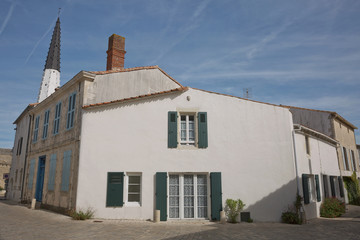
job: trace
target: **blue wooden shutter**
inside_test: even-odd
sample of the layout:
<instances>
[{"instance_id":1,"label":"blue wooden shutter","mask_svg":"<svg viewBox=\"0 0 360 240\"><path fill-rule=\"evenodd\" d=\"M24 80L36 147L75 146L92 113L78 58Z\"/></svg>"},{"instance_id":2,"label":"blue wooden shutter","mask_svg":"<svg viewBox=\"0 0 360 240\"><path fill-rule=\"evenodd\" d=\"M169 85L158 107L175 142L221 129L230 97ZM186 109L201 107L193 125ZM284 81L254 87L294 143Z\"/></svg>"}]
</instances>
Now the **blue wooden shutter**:
<instances>
[{"instance_id":1,"label":"blue wooden shutter","mask_svg":"<svg viewBox=\"0 0 360 240\"><path fill-rule=\"evenodd\" d=\"M332 197L336 197L335 186L334 182L335 178L334 176L330 176L330 183L331 187Z\"/></svg>"},{"instance_id":2,"label":"blue wooden shutter","mask_svg":"<svg viewBox=\"0 0 360 240\"><path fill-rule=\"evenodd\" d=\"M343 182L341 176L338 176L339 187L340 191L340 197L344 197L344 193Z\"/></svg>"},{"instance_id":3,"label":"blue wooden shutter","mask_svg":"<svg viewBox=\"0 0 360 240\"><path fill-rule=\"evenodd\" d=\"M123 198L124 178L124 172L108 172L107 185L107 186L106 207L114 207L123 206Z\"/></svg>"},{"instance_id":4,"label":"blue wooden shutter","mask_svg":"<svg viewBox=\"0 0 360 240\"><path fill-rule=\"evenodd\" d=\"M198 147L201 148L207 148L208 146L208 140L207 123L207 113L205 112L199 112L198 115Z\"/></svg>"},{"instance_id":5,"label":"blue wooden shutter","mask_svg":"<svg viewBox=\"0 0 360 240\"><path fill-rule=\"evenodd\" d=\"M309 182L308 180L309 178L307 174L302 174L302 178L303 190L304 203L307 204L311 203L310 202L309 189Z\"/></svg>"},{"instance_id":6,"label":"blue wooden shutter","mask_svg":"<svg viewBox=\"0 0 360 240\"><path fill-rule=\"evenodd\" d=\"M35 164L35 159L32 159L30 162L29 172L28 183L28 189L32 189L33 185L34 170Z\"/></svg>"},{"instance_id":7,"label":"blue wooden shutter","mask_svg":"<svg viewBox=\"0 0 360 240\"><path fill-rule=\"evenodd\" d=\"M221 172L212 172L213 173L210 173L211 196L210 194L211 204L211 220L215 220L219 221L220 219L220 211L222 211L223 210L222 205L222 191L221 176Z\"/></svg>"},{"instance_id":8,"label":"blue wooden shutter","mask_svg":"<svg viewBox=\"0 0 360 240\"><path fill-rule=\"evenodd\" d=\"M62 178L61 187L61 191L68 191L69 189L70 172L71 160L71 150L69 150L64 152L63 161Z\"/></svg>"},{"instance_id":9,"label":"blue wooden shutter","mask_svg":"<svg viewBox=\"0 0 360 240\"><path fill-rule=\"evenodd\" d=\"M172 111L168 112L168 148L176 148L177 146L177 112L170 112Z\"/></svg>"},{"instance_id":10,"label":"blue wooden shutter","mask_svg":"<svg viewBox=\"0 0 360 240\"><path fill-rule=\"evenodd\" d=\"M166 221L167 219L167 173L165 172L157 172L156 175L156 194L155 192L156 198L156 210L160 210L160 221Z\"/></svg>"},{"instance_id":11,"label":"blue wooden shutter","mask_svg":"<svg viewBox=\"0 0 360 240\"><path fill-rule=\"evenodd\" d=\"M315 175L316 190L317 197L317 201L320 202L321 200L321 194L320 190L319 177L318 175Z\"/></svg>"},{"instance_id":12,"label":"blue wooden shutter","mask_svg":"<svg viewBox=\"0 0 360 240\"><path fill-rule=\"evenodd\" d=\"M56 166L56 154L52 154L50 160L50 165L48 185L48 190L54 191L52 190L54 190L55 182Z\"/></svg>"}]
</instances>

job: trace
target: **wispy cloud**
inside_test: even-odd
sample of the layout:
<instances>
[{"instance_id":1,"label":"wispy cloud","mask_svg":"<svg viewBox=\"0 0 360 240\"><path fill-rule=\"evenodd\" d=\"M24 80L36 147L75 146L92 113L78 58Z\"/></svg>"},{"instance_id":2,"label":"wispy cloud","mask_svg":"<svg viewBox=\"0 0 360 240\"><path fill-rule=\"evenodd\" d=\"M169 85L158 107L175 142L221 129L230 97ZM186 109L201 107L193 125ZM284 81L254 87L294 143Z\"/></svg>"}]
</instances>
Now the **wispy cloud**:
<instances>
[{"instance_id":1,"label":"wispy cloud","mask_svg":"<svg viewBox=\"0 0 360 240\"><path fill-rule=\"evenodd\" d=\"M276 39L278 35L287 29L293 22L294 21L287 21L283 24L277 29L266 36L260 41L252 47L251 48L247 53L248 60L249 59L253 59L268 43Z\"/></svg>"},{"instance_id":2,"label":"wispy cloud","mask_svg":"<svg viewBox=\"0 0 360 240\"><path fill-rule=\"evenodd\" d=\"M152 64L156 63L164 56L169 52L177 45L181 42L193 31L199 26L199 22L198 21L201 15L206 8L210 2L210 0L203 0L198 6L188 21L185 22L181 28L179 28L178 33L179 37L177 37L175 41L172 42L168 47L162 49L164 50L148 65L154 65Z\"/></svg>"},{"instance_id":3,"label":"wispy cloud","mask_svg":"<svg viewBox=\"0 0 360 240\"><path fill-rule=\"evenodd\" d=\"M48 29L47 30L42 36L36 43L27 57L25 61L25 64L27 64L29 60L42 40L44 39L53 28L57 19L57 16L54 21L50 24Z\"/></svg>"},{"instance_id":4,"label":"wispy cloud","mask_svg":"<svg viewBox=\"0 0 360 240\"><path fill-rule=\"evenodd\" d=\"M11 5L7 15L2 25L1 24L0 32L0 36L1 36L4 30L8 24L9 21L12 15L16 5L16 1L13 1Z\"/></svg>"}]
</instances>

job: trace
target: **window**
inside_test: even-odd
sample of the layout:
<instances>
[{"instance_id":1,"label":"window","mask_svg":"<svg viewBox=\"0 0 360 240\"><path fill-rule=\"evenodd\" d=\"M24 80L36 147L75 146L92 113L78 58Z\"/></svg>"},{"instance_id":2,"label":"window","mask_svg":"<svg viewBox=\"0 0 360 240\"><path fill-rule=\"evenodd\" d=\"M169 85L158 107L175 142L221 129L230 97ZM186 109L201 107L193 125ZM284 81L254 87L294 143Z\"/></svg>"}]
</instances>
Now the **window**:
<instances>
[{"instance_id":1,"label":"window","mask_svg":"<svg viewBox=\"0 0 360 240\"><path fill-rule=\"evenodd\" d=\"M61 182L61 191L68 191L69 189L70 172L71 162L71 150L67 150L69 151L65 151L63 157L62 175Z\"/></svg>"},{"instance_id":2,"label":"window","mask_svg":"<svg viewBox=\"0 0 360 240\"><path fill-rule=\"evenodd\" d=\"M350 152L350 157L352 165L352 167L353 171L357 171L356 166L356 164L354 152L353 150L349 150Z\"/></svg>"},{"instance_id":3,"label":"window","mask_svg":"<svg viewBox=\"0 0 360 240\"><path fill-rule=\"evenodd\" d=\"M321 197L319 180L319 176L317 175L302 174L303 191L304 203L307 204L317 201L319 202L321 201Z\"/></svg>"},{"instance_id":4,"label":"window","mask_svg":"<svg viewBox=\"0 0 360 240\"><path fill-rule=\"evenodd\" d=\"M174 112L168 112L168 148L176 148L180 145L196 146L199 148L208 148L207 123L207 113L205 112L192 113Z\"/></svg>"},{"instance_id":5,"label":"window","mask_svg":"<svg viewBox=\"0 0 360 240\"><path fill-rule=\"evenodd\" d=\"M76 93L76 92L72 94L69 97L68 111L67 116L67 129L71 129L73 127L74 123L75 109Z\"/></svg>"},{"instance_id":6,"label":"window","mask_svg":"<svg viewBox=\"0 0 360 240\"><path fill-rule=\"evenodd\" d=\"M309 137L307 136L305 136L305 142L306 152L309 156L310 154L310 150Z\"/></svg>"},{"instance_id":7,"label":"window","mask_svg":"<svg viewBox=\"0 0 360 240\"><path fill-rule=\"evenodd\" d=\"M59 130L60 121L61 111L61 105L62 105L60 101L59 104L58 102L55 109L54 124L53 129L53 133L54 135L58 134Z\"/></svg>"},{"instance_id":8,"label":"window","mask_svg":"<svg viewBox=\"0 0 360 240\"><path fill-rule=\"evenodd\" d=\"M327 175L323 175L323 181L324 197L326 198L330 197L329 190L328 176Z\"/></svg>"},{"instance_id":9,"label":"window","mask_svg":"<svg viewBox=\"0 0 360 240\"><path fill-rule=\"evenodd\" d=\"M44 115L44 119L43 132L42 139L46 139L47 137L49 122L49 118L50 110L47 110Z\"/></svg>"},{"instance_id":10,"label":"window","mask_svg":"<svg viewBox=\"0 0 360 240\"><path fill-rule=\"evenodd\" d=\"M187 218L208 218L208 202L207 175L203 174L169 174L169 218L176 218L180 219Z\"/></svg>"},{"instance_id":11,"label":"window","mask_svg":"<svg viewBox=\"0 0 360 240\"><path fill-rule=\"evenodd\" d=\"M181 145L195 145L195 126L194 115L180 115L181 121L181 125L180 123L181 129L180 128L181 136L180 141Z\"/></svg>"},{"instance_id":12,"label":"window","mask_svg":"<svg viewBox=\"0 0 360 240\"><path fill-rule=\"evenodd\" d=\"M54 191L55 183L56 166L56 154L52 154L50 160L50 166L49 175L48 186L48 190L53 191Z\"/></svg>"},{"instance_id":13,"label":"window","mask_svg":"<svg viewBox=\"0 0 360 240\"><path fill-rule=\"evenodd\" d=\"M34 134L33 138L33 142L37 142L38 136L38 132L39 126L40 116L37 116L35 119Z\"/></svg>"},{"instance_id":14,"label":"window","mask_svg":"<svg viewBox=\"0 0 360 240\"><path fill-rule=\"evenodd\" d=\"M23 138L22 136L18 141L17 152L16 156L17 155L21 155L22 146Z\"/></svg>"},{"instance_id":15,"label":"window","mask_svg":"<svg viewBox=\"0 0 360 240\"><path fill-rule=\"evenodd\" d=\"M128 174L127 179L128 184L127 193L127 204L125 205L133 205L137 206L141 204L141 175L139 174Z\"/></svg>"},{"instance_id":16,"label":"window","mask_svg":"<svg viewBox=\"0 0 360 240\"><path fill-rule=\"evenodd\" d=\"M342 147L342 151L344 164L344 170L350 170L348 160L347 151L345 147Z\"/></svg>"}]
</instances>

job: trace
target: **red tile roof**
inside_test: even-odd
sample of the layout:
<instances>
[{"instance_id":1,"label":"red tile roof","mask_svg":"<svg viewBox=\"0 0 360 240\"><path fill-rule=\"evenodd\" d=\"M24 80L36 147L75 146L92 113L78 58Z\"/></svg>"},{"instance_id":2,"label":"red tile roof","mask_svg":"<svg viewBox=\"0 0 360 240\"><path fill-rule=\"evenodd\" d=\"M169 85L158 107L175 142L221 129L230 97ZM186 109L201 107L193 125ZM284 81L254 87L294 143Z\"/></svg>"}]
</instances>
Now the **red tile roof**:
<instances>
[{"instance_id":1,"label":"red tile roof","mask_svg":"<svg viewBox=\"0 0 360 240\"><path fill-rule=\"evenodd\" d=\"M182 87L173 89L170 90L153 93L141 95L133 97L126 98L118 100L114 100L112 101L99 103L87 105L86 105L81 108L86 108L99 106L108 105L108 104L124 102L126 101L139 99L147 97L160 95L163 94L175 92L180 91L184 91L188 90L188 87Z\"/></svg>"}]
</instances>

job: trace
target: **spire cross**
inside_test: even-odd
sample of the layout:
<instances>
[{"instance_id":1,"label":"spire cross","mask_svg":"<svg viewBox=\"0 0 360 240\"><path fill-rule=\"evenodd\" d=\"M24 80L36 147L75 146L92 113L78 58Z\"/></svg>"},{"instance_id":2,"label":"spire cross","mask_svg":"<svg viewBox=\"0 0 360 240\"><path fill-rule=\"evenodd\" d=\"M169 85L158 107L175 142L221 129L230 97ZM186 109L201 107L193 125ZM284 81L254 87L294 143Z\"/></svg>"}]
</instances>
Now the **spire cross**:
<instances>
[{"instance_id":1,"label":"spire cross","mask_svg":"<svg viewBox=\"0 0 360 240\"><path fill-rule=\"evenodd\" d=\"M59 8L58 11L58 18L60 16L61 8Z\"/></svg>"}]
</instances>

